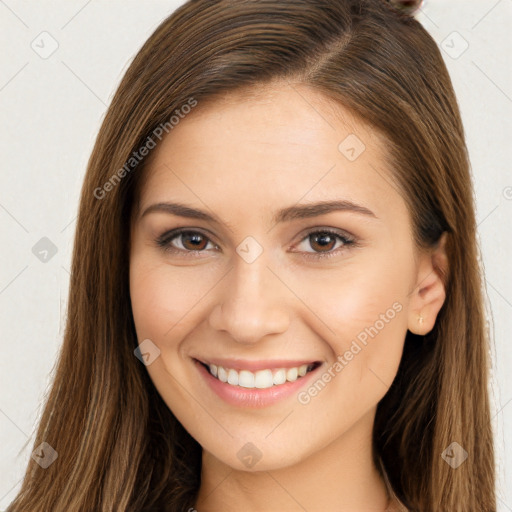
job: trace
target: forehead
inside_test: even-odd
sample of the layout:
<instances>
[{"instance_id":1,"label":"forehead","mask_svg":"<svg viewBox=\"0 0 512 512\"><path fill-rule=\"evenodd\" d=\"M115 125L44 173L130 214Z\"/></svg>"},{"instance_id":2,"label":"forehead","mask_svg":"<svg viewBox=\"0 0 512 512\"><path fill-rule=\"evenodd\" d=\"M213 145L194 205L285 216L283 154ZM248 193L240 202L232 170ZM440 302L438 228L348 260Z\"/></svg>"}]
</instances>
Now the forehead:
<instances>
[{"instance_id":1,"label":"forehead","mask_svg":"<svg viewBox=\"0 0 512 512\"><path fill-rule=\"evenodd\" d=\"M234 146L238 143L249 143L254 149L258 146L277 147L279 151L276 156L284 152L286 145L307 146L325 146L329 144L337 149L339 135L357 134L360 138L374 147L382 143L373 128L358 118L348 109L317 91L303 84L279 83L277 84L247 88L240 91L228 92L203 101L175 127L167 138L173 140L174 146L182 145L189 146L193 144L206 145L212 140L225 146Z\"/></svg>"},{"instance_id":2,"label":"forehead","mask_svg":"<svg viewBox=\"0 0 512 512\"><path fill-rule=\"evenodd\" d=\"M223 207L243 201L247 207L265 208L276 201L296 202L303 198L308 201L330 199L336 194L358 202L373 202L377 210L380 196L390 194L390 180L384 176L388 173L384 141L380 135L346 109L319 93L303 85L286 83L219 96L199 104L180 121L155 149L141 193L141 204L187 197L196 204L201 201L209 205Z\"/></svg>"}]
</instances>

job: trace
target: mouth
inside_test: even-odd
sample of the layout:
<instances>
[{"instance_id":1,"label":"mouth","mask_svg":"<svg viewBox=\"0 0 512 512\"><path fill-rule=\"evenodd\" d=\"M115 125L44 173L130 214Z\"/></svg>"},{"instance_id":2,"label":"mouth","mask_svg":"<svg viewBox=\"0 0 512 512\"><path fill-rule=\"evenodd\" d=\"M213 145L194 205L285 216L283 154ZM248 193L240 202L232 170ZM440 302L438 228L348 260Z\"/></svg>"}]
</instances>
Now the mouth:
<instances>
[{"instance_id":1,"label":"mouth","mask_svg":"<svg viewBox=\"0 0 512 512\"><path fill-rule=\"evenodd\" d=\"M281 362L282 365L270 362L268 364L269 368L265 368L265 363L257 364L263 368L256 370L243 369L239 367L230 368L227 364L223 365L206 362L195 359L196 363L200 365L214 378L224 384L239 388L252 389L266 389L279 387L298 380L312 372L323 363L316 361L293 365L293 362ZM235 362L230 366L236 366Z\"/></svg>"}]
</instances>

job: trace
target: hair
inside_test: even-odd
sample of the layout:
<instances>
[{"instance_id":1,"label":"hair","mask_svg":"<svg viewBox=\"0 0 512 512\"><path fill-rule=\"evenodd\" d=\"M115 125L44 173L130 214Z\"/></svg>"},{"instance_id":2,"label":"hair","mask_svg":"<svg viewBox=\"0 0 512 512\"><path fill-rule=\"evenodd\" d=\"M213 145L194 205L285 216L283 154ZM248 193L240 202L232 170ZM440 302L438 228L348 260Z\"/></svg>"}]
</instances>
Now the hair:
<instances>
[{"instance_id":1,"label":"hair","mask_svg":"<svg viewBox=\"0 0 512 512\"><path fill-rule=\"evenodd\" d=\"M46 470L30 458L20 491L7 511L185 511L194 504L200 485L201 447L180 424L156 390L144 365L133 355L138 343L130 303L129 272L130 222L148 159L125 166L159 126L169 126L169 118L192 99L200 104L231 92L250 91L256 86L299 82L318 92L335 105L341 105L377 131L386 143L391 174L407 205L412 220L414 243L419 248L436 248L442 233L447 232L448 273L438 269L446 288L446 298L432 331L423 337L407 331L402 358L395 380L377 407L373 436L374 460L382 463L396 495L410 511L495 512L495 465L488 390L490 338L486 324L482 275L475 220L475 201L462 121L451 81L436 42L413 16L384 0L189 0L162 22L138 52L119 85L98 134L89 162L81 193L73 253L65 335L37 430L34 448L46 441L59 455ZM468 452L470 458L454 470L440 455L455 440Z\"/></svg>"}]
</instances>

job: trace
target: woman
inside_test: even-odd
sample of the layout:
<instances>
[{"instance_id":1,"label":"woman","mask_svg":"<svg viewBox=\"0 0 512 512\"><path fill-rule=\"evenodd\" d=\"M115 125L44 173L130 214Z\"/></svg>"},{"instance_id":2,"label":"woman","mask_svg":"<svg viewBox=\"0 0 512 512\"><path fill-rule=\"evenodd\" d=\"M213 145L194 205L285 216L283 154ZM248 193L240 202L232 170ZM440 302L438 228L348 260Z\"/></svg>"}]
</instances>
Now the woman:
<instances>
[{"instance_id":1,"label":"woman","mask_svg":"<svg viewBox=\"0 0 512 512\"><path fill-rule=\"evenodd\" d=\"M493 446L487 390L488 349L476 239L475 209L462 123L450 79L436 43L412 16L413 11L382 0L190 1L162 23L135 57L108 110L93 151L82 190L74 251L65 339L24 482L9 511L227 511L232 510L495 511Z\"/></svg>"}]
</instances>

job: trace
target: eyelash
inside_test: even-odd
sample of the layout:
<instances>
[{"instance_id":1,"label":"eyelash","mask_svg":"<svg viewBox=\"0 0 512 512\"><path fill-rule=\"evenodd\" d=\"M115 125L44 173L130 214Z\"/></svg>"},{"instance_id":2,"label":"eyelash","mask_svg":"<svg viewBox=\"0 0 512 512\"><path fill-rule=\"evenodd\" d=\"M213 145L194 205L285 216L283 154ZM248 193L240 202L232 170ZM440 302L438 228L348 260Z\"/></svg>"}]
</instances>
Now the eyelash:
<instances>
[{"instance_id":1,"label":"eyelash","mask_svg":"<svg viewBox=\"0 0 512 512\"><path fill-rule=\"evenodd\" d=\"M317 234L327 234L332 235L343 242L343 246L325 253L318 252L314 253L304 252L306 258L323 259L335 256L348 248L358 246L357 242L355 238L349 237L329 228L317 229L309 232L300 240L299 244L303 242L312 235ZM214 243L207 235L200 231L187 228L180 228L164 233L156 239L156 244L166 252L174 254L182 252L196 254L204 252L206 250L188 250L176 248L170 245L171 241L183 234L198 234L206 238L209 242Z\"/></svg>"}]
</instances>

